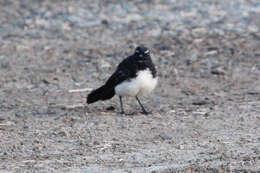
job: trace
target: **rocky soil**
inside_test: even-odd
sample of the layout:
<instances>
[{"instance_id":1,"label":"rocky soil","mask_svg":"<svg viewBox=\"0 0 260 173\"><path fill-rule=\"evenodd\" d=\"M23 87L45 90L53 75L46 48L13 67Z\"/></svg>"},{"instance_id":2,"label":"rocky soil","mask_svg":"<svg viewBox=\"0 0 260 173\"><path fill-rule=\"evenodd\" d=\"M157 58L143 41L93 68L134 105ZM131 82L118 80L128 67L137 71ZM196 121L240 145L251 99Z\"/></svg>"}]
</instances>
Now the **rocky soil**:
<instances>
[{"instance_id":1,"label":"rocky soil","mask_svg":"<svg viewBox=\"0 0 260 173\"><path fill-rule=\"evenodd\" d=\"M185 172L260 172L260 0L185 0L141 1L85 0L70 1L58 0L0 0L0 172L123 172L134 173L151 172L156 173ZM125 108L129 115L121 116L119 100L116 96L108 101L86 105L86 96L91 90L104 83L122 59L133 53L135 46L143 44L151 49L153 59L158 71L159 83L153 94L141 99L147 109L153 111L149 116L143 115L135 99L131 98L124 98Z\"/></svg>"}]
</instances>

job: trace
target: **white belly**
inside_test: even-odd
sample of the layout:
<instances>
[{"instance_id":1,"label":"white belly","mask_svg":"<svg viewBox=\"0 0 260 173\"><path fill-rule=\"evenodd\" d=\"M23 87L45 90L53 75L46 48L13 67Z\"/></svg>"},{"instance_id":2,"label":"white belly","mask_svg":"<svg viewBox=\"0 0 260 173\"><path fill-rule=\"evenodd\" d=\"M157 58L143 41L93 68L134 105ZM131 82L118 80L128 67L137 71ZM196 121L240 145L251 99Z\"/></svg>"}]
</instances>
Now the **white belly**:
<instances>
[{"instance_id":1,"label":"white belly","mask_svg":"<svg viewBox=\"0 0 260 173\"><path fill-rule=\"evenodd\" d=\"M138 71L137 77L129 81L125 81L115 87L115 93L120 96L133 96L146 95L150 93L155 87L157 83L157 78L158 77L154 78L149 70L144 70L139 72Z\"/></svg>"}]
</instances>

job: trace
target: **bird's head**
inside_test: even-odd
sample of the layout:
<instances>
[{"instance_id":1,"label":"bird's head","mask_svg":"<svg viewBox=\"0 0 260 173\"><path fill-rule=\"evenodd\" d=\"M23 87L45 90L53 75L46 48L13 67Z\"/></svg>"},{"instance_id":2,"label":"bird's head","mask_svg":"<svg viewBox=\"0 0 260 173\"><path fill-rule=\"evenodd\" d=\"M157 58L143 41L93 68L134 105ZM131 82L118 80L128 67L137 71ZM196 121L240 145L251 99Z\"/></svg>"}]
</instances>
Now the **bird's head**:
<instances>
[{"instance_id":1,"label":"bird's head","mask_svg":"<svg viewBox=\"0 0 260 173\"><path fill-rule=\"evenodd\" d=\"M136 55L141 58L146 57L150 55L150 53L149 49L143 46L139 46L137 47L136 47L135 51L135 55Z\"/></svg>"}]
</instances>

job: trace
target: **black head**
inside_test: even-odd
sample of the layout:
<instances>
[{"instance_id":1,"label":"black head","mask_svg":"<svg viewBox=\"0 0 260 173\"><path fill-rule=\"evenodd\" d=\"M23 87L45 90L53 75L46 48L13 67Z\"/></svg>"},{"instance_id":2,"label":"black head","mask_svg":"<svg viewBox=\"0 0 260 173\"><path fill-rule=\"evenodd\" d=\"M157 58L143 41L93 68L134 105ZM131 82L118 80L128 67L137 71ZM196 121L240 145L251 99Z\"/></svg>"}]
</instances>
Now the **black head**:
<instances>
[{"instance_id":1,"label":"black head","mask_svg":"<svg viewBox=\"0 0 260 173\"><path fill-rule=\"evenodd\" d=\"M138 46L135 50L135 55L136 55L140 57L145 57L150 55L150 53L149 49L143 46Z\"/></svg>"}]
</instances>

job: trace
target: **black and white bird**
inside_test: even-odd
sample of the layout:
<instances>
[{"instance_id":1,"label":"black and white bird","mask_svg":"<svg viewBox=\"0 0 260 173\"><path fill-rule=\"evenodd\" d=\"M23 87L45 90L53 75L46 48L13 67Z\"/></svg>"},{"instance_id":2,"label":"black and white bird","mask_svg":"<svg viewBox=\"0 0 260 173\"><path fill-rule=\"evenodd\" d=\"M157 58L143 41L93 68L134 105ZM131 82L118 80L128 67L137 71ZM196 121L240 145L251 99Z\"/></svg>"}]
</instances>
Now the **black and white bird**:
<instances>
[{"instance_id":1,"label":"black and white bird","mask_svg":"<svg viewBox=\"0 0 260 173\"><path fill-rule=\"evenodd\" d=\"M144 114L148 114L138 97L140 96L149 94L155 87L157 83L157 74L155 67L153 63L150 55L150 51L146 47L142 46L138 46L135 50L134 54L128 57L121 62L118 66L116 70L103 86L97 89L92 91L87 97L87 103L90 104L100 100L106 100L112 98L115 94L119 96L121 108L121 113L124 114L124 111L122 97L126 96L130 96L135 97L141 107Z\"/></svg>"}]
</instances>

